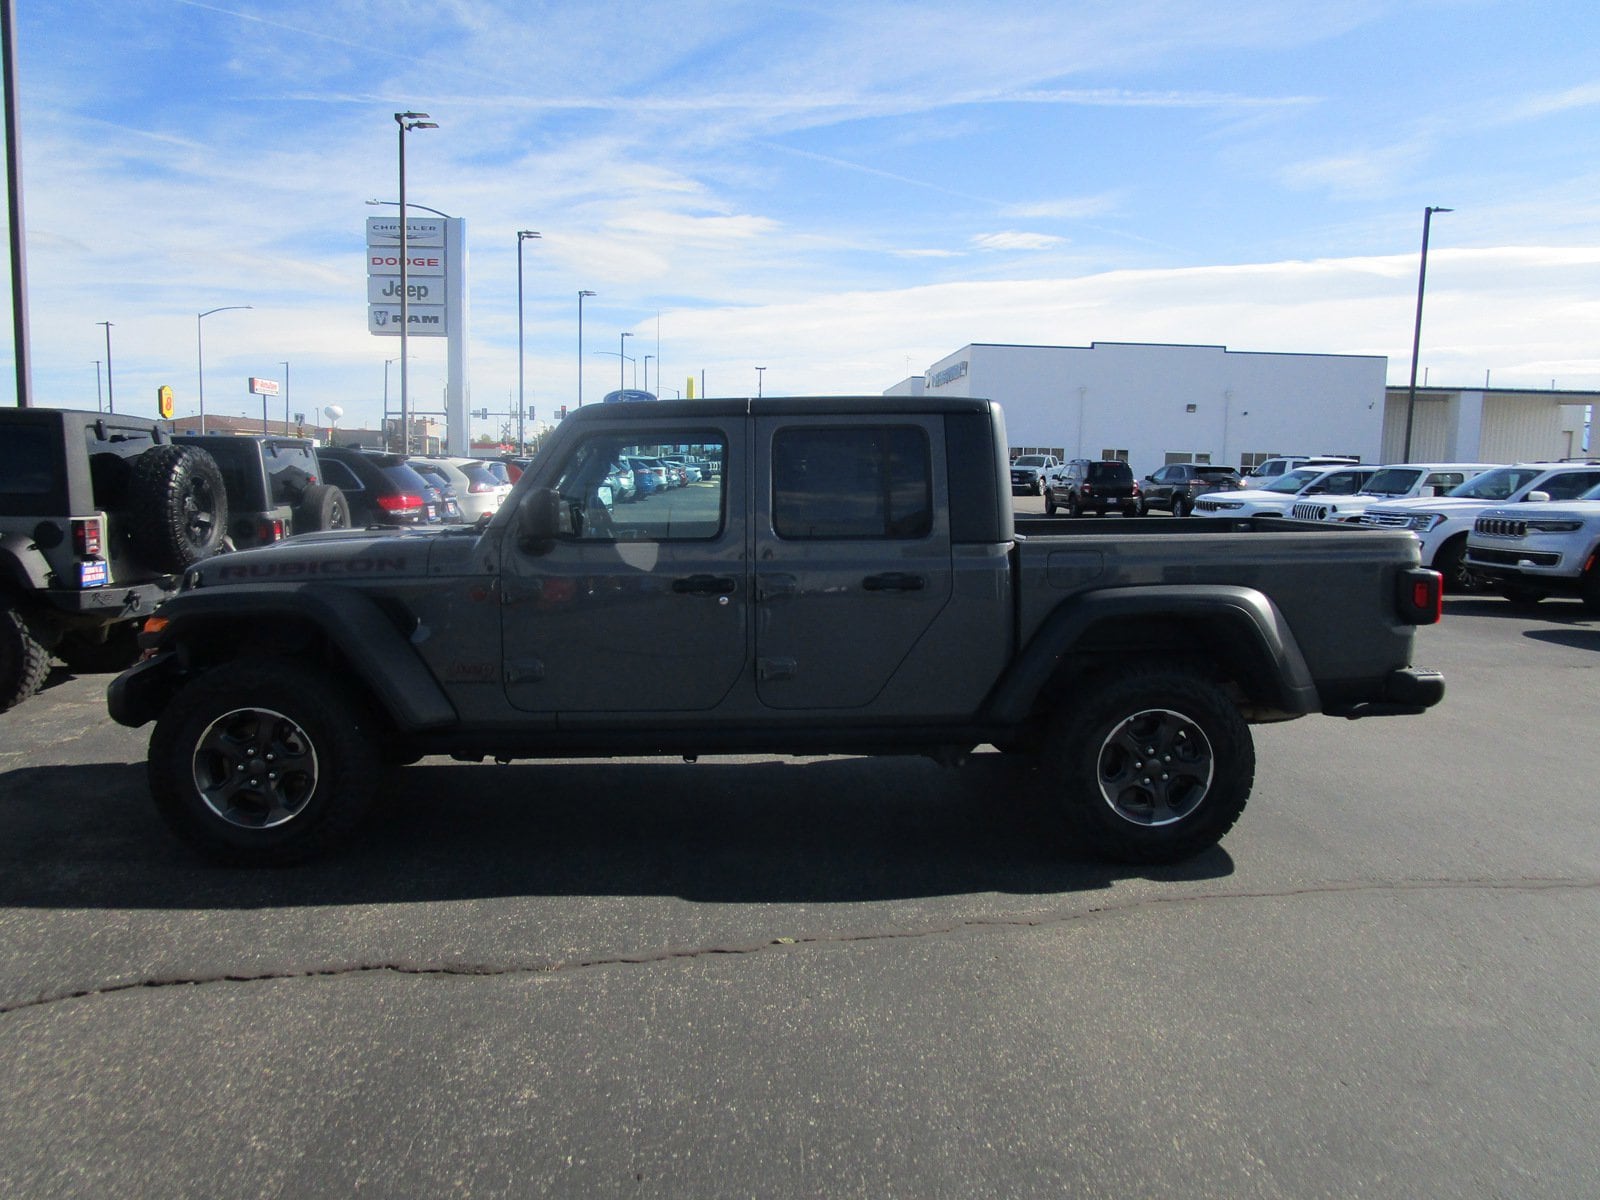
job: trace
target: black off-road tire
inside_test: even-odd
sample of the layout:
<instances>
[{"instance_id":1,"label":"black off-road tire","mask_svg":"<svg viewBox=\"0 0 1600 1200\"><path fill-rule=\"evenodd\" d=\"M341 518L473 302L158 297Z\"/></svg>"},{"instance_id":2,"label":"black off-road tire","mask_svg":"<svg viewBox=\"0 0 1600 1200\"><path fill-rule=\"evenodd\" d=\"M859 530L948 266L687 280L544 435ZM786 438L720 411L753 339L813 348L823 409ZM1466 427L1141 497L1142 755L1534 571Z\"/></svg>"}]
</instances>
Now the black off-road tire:
<instances>
[{"instance_id":1,"label":"black off-road tire","mask_svg":"<svg viewBox=\"0 0 1600 1200\"><path fill-rule=\"evenodd\" d=\"M1083 510L1078 496L1074 493L1069 493L1067 507L1069 515L1074 518L1081 518Z\"/></svg>"},{"instance_id":2,"label":"black off-road tire","mask_svg":"<svg viewBox=\"0 0 1600 1200\"><path fill-rule=\"evenodd\" d=\"M349 504L342 490L333 485L317 483L307 486L299 503L294 510L295 533L327 530L348 529L351 524Z\"/></svg>"},{"instance_id":3,"label":"black off-road tire","mask_svg":"<svg viewBox=\"0 0 1600 1200\"><path fill-rule=\"evenodd\" d=\"M1076 843L1098 857L1129 863L1154 864L1181 861L1216 845L1243 813L1253 784L1255 758L1250 729L1220 687L1189 670L1151 664L1100 675L1076 689L1046 735L1040 774L1048 802L1057 807Z\"/></svg>"},{"instance_id":4,"label":"black off-road tire","mask_svg":"<svg viewBox=\"0 0 1600 1200\"><path fill-rule=\"evenodd\" d=\"M1176 517L1185 517L1190 515L1192 505L1185 497L1174 497L1172 501L1172 515Z\"/></svg>"},{"instance_id":5,"label":"black off-road tire","mask_svg":"<svg viewBox=\"0 0 1600 1200\"><path fill-rule=\"evenodd\" d=\"M1047 488L1044 494L1044 510L1047 515L1052 516L1056 515L1058 507L1053 489Z\"/></svg>"},{"instance_id":6,"label":"black off-road tire","mask_svg":"<svg viewBox=\"0 0 1600 1200\"><path fill-rule=\"evenodd\" d=\"M0 712L9 711L37 693L49 671L49 654L44 647L32 634L18 612L8 605L0 605Z\"/></svg>"},{"instance_id":7,"label":"black off-road tire","mask_svg":"<svg viewBox=\"0 0 1600 1200\"><path fill-rule=\"evenodd\" d=\"M77 674L100 674L121 672L139 661L140 649L137 639L142 621L122 621L107 627L104 640L97 640L90 632L76 631L65 634L54 649L53 654Z\"/></svg>"},{"instance_id":8,"label":"black off-road tire","mask_svg":"<svg viewBox=\"0 0 1600 1200\"><path fill-rule=\"evenodd\" d=\"M148 784L159 813L178 836L211 858L234 865L277 866L301 862L327 853L354 834L371 805L382 767L378 749L391 734L361 699L320 668L294 659L256 658L221 664L195 679L177 692L155 725L148 753Z\"/></svg>"},{"instance_id":9,"label":"black off-road tire","mask_svg":"<svg viewBox=\"0 0 1600 1200\"><path fill-rule=\"evenodd\" d=\"M136 459L132 477L130 522L135 544L150 566L159 571L179 572L222 548L228 527L228 506L222 474L214 459L200 447L167 444L149 448Z\"/></svg>"},{"instance_id":10,"label":"black off-road tire","mask_svg":"<svg viewBox=\"0 0 1600 1200\"><path fill-rule=\"evenodd\" d=\"M1579 587L1579 597L1586 612L1592 615L1600 615L1600 561L1581 576Z\"/></svg>"},{"instance_id":11,"label":"black off-road tire","mask_svg":"<svg viewBox=\"0 0 1600 1200\"><path fill-rule=\"evenodd\" d=\"M1482 591L1481 586L1471 573L1465 559L1465 553L1467 536L1463 533L1455 536L1441 546L1435 555L1432 568L1441 574L1445 592L1455 594L1464 594Z\"/></svg>"}]
</instances>

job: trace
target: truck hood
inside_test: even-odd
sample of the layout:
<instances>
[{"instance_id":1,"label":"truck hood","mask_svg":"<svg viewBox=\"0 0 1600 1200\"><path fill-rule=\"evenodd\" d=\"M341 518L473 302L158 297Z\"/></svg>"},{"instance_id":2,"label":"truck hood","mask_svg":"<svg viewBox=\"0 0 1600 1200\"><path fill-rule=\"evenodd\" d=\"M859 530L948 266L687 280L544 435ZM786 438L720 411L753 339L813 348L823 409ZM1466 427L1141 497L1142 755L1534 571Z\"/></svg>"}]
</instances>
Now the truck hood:
<instances>
[{"instance_id":1,"label":"truck hood","mask_svg":"<svg viewBox=\"0 0 1600 1200\"><path fill-rule=\"evenodd\" d=\"M399 528L331 531L300 535L269 546L215 555L191 567L185 574L186 587L223 585L245 582L297 582L321 579L332 581L365 578L396 578L425 575L434 544L453 535L446 530Z\"/></svg>"},{"instance_id":2,"label":"truck hood","mask_svg":"<svg viewBox=\"0 0 1600 1200\"><path fill-rule=\"evenodd\" d=\"M1504 505L1505 501L1495 501L1476 499L1436 497L1418 497L1409 499L1387 500L1369 506L1368 512L1384 512L1388 511L1407 512L1436 512L1446 514L1465 514L1474 512L1491 505Z\"/></svg>"}]
</instances>

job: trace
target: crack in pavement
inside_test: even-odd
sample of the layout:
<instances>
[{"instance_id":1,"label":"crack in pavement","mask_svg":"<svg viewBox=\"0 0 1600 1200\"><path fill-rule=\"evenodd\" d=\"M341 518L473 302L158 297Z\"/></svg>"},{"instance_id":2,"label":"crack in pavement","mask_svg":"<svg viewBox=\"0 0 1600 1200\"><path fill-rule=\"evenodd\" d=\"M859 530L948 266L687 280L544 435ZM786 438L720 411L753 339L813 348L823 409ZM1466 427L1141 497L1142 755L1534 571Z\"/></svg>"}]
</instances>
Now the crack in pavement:
<instances>
[{"instance_id":1,"label":"crack in pavement","mask_svg":"<svg viewBox=\"0 0 1600 1200\"><path fill-rule=\"evenodd\" d=\"M39 995L30 999L0 1004L0 1016L73 1000L143 990L390 973L401 975L457 977L497 977L567 973L619 965L644 965L719 955L750 955L781 948L937 937L971 929L1048 927L1161 906L1181 906L1241 900L1284 899L1337 894L1393 894L1440 891L1540 892L1593 890L1600 886L1600 879L1527 877L1513 880L1445 878L1403 881L1337 881L1282 889L1203 892L1178 895L1133 897L1124 902L1089 906L1081 910L1001 917L976 917L916 928L779 936L742 943L676 947L575 959L550 959L532 962L423 964L401 961L338 964L321 967L146 979Z\"/></svg>"}]
</instances>

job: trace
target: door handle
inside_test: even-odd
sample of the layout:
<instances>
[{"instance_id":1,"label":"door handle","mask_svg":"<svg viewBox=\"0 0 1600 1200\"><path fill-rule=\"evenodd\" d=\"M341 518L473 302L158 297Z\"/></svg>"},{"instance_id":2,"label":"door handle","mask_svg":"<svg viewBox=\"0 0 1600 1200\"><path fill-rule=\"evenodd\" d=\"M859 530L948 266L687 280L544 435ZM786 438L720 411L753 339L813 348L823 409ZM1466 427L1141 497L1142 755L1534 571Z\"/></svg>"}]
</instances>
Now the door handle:
<instances>
[{"instance_id":1,"label":"door handle","mask_svg":"<svg viewBox=\"0 0 1600 1200\"><path fill-rule=\"evenodd\" d=\"M891 572L867 577L862 582L863 588L868 591L913 591L925 589L927 581L923 576L910 573Z\"/></svg>"},{"instance_id":2,"label":"door handle","mask_svg":"<svg viewBox=\"0 0 1600 1200\"><path fill-rule=\"evenodd\" d=\"M673 580L672 589L675 593L695 595L726 595L735 591L735 581L730 577L724 577L707 574L698 574Z\"/></svg>"}]
</instances>

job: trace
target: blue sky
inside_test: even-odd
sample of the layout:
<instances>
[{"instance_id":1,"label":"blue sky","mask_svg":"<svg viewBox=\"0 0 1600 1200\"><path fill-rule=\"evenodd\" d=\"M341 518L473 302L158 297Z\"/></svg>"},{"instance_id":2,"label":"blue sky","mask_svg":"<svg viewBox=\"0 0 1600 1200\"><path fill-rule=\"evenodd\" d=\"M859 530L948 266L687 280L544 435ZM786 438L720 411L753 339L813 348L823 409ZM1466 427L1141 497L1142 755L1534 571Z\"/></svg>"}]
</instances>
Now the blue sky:
<instances>
[{"instance_id":1,"label":"blue sky","mask_svg":"<svg viewBox=\"0 0 1600 1200\"><path fill-rule=\"evenodd\" d=\"M287 377L294 411L342 405L346 424L376 422L395 341L367 333L363 244L368 199L397 199L395 111L425 110L441 127L408 135L408 198L468 221L472 408L510 409L516 390L516 230L541 231L524 249L526 391L541 417L577 396L577 292L584 288L585 397L616 385L619 333L669 396L691 375L714 395L751 394L761 365L767 394L878 393L970 342L1082 345L1095 341L1203 343L1244 350L1388 355L1391 383L1408 376L1423 207L1451 207L1433 220L1421 362L1431 383L1600 389L1600 4L1570 3L1111 0L1105 3L523 3L507 1L18 0L18 65L36 404L92 406L109 320L117 410L153 413L156 387L173 385L179 413L196 411L197 312L249 304L204 320L206 411L257 414L246 376ZM443 342L411 338L412 406L422 410L443 394Z\"/></svg>"}]
</instances>

